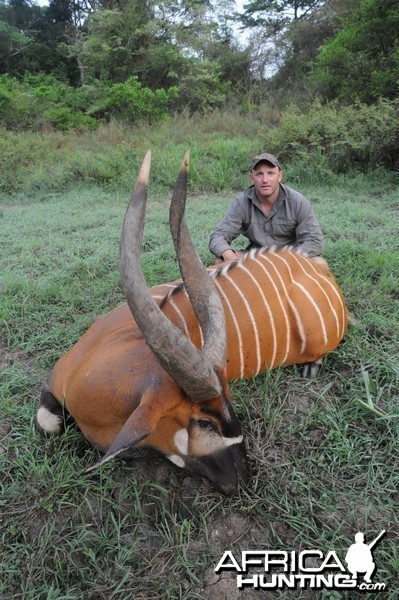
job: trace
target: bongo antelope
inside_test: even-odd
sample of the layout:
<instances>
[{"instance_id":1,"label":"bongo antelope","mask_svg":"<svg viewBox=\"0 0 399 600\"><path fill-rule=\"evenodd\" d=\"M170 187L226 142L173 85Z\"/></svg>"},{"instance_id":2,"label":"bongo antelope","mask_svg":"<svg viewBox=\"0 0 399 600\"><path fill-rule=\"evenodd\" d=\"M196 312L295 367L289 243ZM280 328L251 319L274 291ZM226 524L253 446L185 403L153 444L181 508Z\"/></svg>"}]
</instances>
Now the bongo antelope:
<instances>
[{"instance_id":1,"label":"bongo antelope","mask_svg":"<svg viewBox=\"0 0 399 600\"><path fill-rule=\"evenodd\" d=\"M224 493L232 493L240 480L248 480L248 468L241 426L232 408L228 380L247 378L280 365L304 364L307 376L316 374L323 356L337 347L347 328L347 312L342 294L329 270L297 252L264 250L252 251L240 260L207 270L200 261L189 235L184 216L187 188L188 152L179 173L170 209L170 227L183 281L147 288L140 266L140 259L151 156L149 151L143 162L126 214L122 231L120 251L120 269L127 303L100 317L73 347L55 365L43 389L35 425L42 434L61 434L64 427L64 411L75 419L84 436L105 454L89 471L134 448L145 447L155 449L175 464L208 479Z\"/></svg>"}]
</instances>

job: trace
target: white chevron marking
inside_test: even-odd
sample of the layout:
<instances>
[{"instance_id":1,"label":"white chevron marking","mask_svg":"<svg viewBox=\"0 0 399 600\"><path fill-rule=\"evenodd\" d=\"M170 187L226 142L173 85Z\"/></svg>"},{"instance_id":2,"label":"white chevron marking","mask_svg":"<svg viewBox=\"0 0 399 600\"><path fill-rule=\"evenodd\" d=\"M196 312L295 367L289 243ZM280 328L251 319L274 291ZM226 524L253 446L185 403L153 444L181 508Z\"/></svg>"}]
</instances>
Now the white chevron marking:
<instances>
[{"instance_id":1,"label":"white chevron marking","mask_svg":"<svg viewBox=\"0 0 399 600\"><path fill-rule=\"evenodd\" d=\"M324 344L327 345L328 341L328 337L323 316L317 304L311 295L305 287L294 279L291 268L287 260L277 253L275 256L285 264L288 270L292 283L302 290L305 295L313 306L320 320L321 328L322 326Z\"/></svg>"},{"instance_id":2,"label":"white chevron marking","mask_svg":"<svg viewBox=\"0 0 399 600\"><path fill-rule=\"evenodd\" d=\"M220 296L225 301L231 315L236 331L238 339L239 352L240 362L240 378L242 379L244 376L244 366L243 347L241 331L239 326L234 312L230 302L226 295L224 294L219 282L218 279L215 279L214 282L219 291Z\"/></svg>"},{"instance_id":3,"label":"white chevron marking","mask_svg":"<svg viewBox=\"0 0 399 600\"><path fill-rule=\"evenodd\" d=\"M277 349L277 337L274 319L270 306L266 299L262 289L258 282L254 276L244 265L245 264L240 263L237 268L241 268L252 280L259 292L261 296L266 309L269 316L272 332L273 344L273 351L272 356L271 363L269 368L273 368L276 359ZM256 375L258 374L262 366L260 360L258 362L258 369L255 374ZM258 330L257 333L258 336Z\"/></svg>"},{"instance_id":4,"label":"white chevron marking","mask_svg":"<svg viewBox=\"0 0 399 600\"><path fill-rule=\"evenodd\" d=\"M302 342L300 353L303 354L306 348L306 336L301 318L297 309L289 295L284 282L283 278L281 274L274 263L267 256L263 254L259 254L259 257L263 259L269 263L273 268L277 275L284 290L286 297L287 301L291 308L295 317L298 329L298 332ZM276 257L276 254L272 255Z\"/></svg>"},{"instance_id":5,"label":"white chevron marking","mask_svg":"<svg viewBox=\"0 0 399 600\"><path fill-rule=\"evenodd\" d=\"M224 276L233 286L243 301L247 311L253 328L256 348L257 368L257 374L260 370L261 366L261 354L260 349L259 336L255 319L250 306L245 296L238 286L232 278L231 276L226 274Z\"/></svg>"}]
</instances>

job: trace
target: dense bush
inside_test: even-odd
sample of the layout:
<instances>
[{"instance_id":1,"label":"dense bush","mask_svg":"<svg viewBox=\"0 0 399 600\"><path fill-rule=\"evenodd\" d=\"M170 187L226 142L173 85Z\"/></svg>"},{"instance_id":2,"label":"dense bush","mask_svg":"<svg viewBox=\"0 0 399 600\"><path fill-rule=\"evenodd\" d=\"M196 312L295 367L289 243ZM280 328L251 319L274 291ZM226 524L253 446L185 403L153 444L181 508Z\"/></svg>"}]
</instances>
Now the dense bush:
<instances>
[{"instance_id":1,"label":"dense bush","mask_svg":"<svg viewBox=\"0 0 399 600\"><path fill-rule=\"evenodd\" d=\"M24 89L17 79L2 75L0 78L0 119L2 126L8 129L13 129L24 130L33 128L39 117L40 112L37 106L37 102L32 90Z\"/></svg>"},{"instance_id":2,"label":"dense bush","mask_svg":"<svg viewBox=\"0 0 399 600\"><path fill-rule=\"evenodd\" d=\"M142 86L136 77L130 77L126 82L108 85L97 82L75 88L61 82L52 76L42 75L27 75L21 80L5 75L0 76L0 124L5 128L18 131L51 129L58 130L80 130L94 128L100 123L113 117L132 122L144 121L148 122L164 118L168 115L170 105L177 95L176 88L152 90Z\"/></svg>"},{"instance_id":3,"label":"dense bush","mask_svg":"<svg viewBox=\"0 0 399 600\"><path fill-rule=\"evenodd\" d=\"M22 81L3 74L0 78L0 121L2 126L15 131L38 130L52 128L57 130L82 129L95 126L96 122L93 118L86 114L76 102L74 89L51 76L41 75L26 75Z\"/></svg>"},{"instance_id":4,"label":"dense bush","mask_svg":"<svg viewBox=\"0 0 399 600\"><path fill-rule=\"evenodd\" d=\"M283 113L279 126L275 128L272 135L268 132L265 136L269 146L286 162L300 162L337 173L345 172L352 168L363 171L381 166L392 168L398 167L399 153L399 100L390 101L381 99L374 105L367 105L359 103L349 106L340 106L336 101L323 106L317 101L304 112L300 112L295 106Z\"/></svg>"},{"instance_id":5,"label":"dense bush","mask_svg":"<svg viewBox=\"0 0 399 600\"><path fill-rule=\"evenodd\" d=\"M122 83L117 83L105 89L105 93L106 97L103 110L107 116L111 116L132 122L144 119L149 122L158 120L164 118L168 115L168 109L171 103L177 97L177 88L172 87L165 91L162 87L154 91L148 88L143 87L136 76L132 76Z\"/></svg>"}]
</instances>

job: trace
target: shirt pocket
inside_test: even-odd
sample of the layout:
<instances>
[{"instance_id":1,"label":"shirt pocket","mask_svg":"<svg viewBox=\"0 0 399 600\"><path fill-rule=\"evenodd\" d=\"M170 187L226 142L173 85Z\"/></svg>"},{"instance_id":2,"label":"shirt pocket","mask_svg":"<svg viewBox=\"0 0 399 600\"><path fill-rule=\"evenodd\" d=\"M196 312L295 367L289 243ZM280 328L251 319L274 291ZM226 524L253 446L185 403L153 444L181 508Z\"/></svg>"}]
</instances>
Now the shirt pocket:
<instances>
[{"instance_id":1,"label":"shirt pocket","mask_svg":"<svg viewBox=\"0 0 399 600\"><path fill-rule=\"evenodd\" d=\"M273 221L272 219L271 226L271 233L275 239L280 239L283 241L291 241L295 239L295 232L297 224L295 220L287 220L281 221L283 220Z\"/></svg>"}]
</instances>

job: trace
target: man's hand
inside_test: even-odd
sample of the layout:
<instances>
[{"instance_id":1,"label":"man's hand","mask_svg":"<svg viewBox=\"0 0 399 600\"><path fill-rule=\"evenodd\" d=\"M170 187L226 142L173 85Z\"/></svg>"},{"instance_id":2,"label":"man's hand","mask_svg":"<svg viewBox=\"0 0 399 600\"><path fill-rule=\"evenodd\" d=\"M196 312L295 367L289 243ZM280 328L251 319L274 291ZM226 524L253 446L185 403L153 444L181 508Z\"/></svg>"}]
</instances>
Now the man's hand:
<instances>
[{"instance_id":1,"label":"man's hand","mask_svg":"<svg viewBox=\"0 0 399 600\"><path fill-rule=\"evenodd\" d=\"M228 262L238 260L243 256L243 253L239 252L235 252L234 250L229 249L225 251L224 251L222 255L223 260L224 262Z\"/></svg>"}]
</instances>

